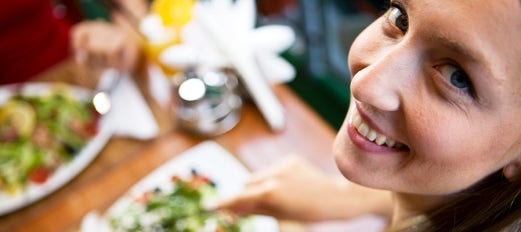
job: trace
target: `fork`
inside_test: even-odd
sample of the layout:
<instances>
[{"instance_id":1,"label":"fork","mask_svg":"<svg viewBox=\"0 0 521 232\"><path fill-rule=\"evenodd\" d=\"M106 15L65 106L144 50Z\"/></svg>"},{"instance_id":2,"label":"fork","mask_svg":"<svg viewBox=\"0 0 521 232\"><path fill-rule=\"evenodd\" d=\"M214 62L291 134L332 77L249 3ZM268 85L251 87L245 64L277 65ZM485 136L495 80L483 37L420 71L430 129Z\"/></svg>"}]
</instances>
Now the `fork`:
<instances>
[{"instance_id":1,"label":"fork","mask_svg":"<svg viewBox=\"0 0 521 232\"><path fill-rule=\"evenodd\" d=\"M121 78L121 74L117 69L111 68L104 72L99 81L96 88L96 92L92 98L92 102L96 111L102 115L108 113L112 107L110 96L110 94L115 87L116 87L119 82Z\"/></svg>"}]
</instances>

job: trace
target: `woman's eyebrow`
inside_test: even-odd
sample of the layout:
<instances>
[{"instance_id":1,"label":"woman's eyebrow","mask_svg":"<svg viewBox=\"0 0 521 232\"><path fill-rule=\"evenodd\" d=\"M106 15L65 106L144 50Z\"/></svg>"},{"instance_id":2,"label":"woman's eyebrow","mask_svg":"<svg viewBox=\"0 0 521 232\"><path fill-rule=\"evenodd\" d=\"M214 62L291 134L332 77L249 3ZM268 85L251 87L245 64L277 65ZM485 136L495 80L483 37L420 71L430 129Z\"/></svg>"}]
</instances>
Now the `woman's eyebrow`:
<instances>
[{"instance_id":1,"label":"woman's eyebrow","mask_svg":"<svg viewBox=\"0 0 521 232\"><path fill-rule=\"evenodd\" d=\"M442 46L451 51L464 57L471 62L476 63L474 62L484 61L484 57L482 53L476 52L476 49L471 49L468 45L468 40L464 43L456 41L446 36L445 33L438 33L432 30L429 35L429 40L433 42L438 43Z\"/></svg>"},{"instance_id":2,"label":"woman's eyebrow","mask_svg":"<svg viewBox=\"0 0 521 232\"><path fill-rule=\"evenodd\" d=\"M488 65L483 65L488 63L487 58L479 49L472 49L472 43L470 39L465 41L466 42L461 41L459 42L452 39L442 33L438 33L434 31L430 34L429 38L432 42L439 43L443 48L447 49L461 57L465 57L464 58L468 63L477 64L481 67L481 76L489 78L483 78L501 82L505 78L497 75L493 75L493 72Z\"/></svg>"}]
</instances>

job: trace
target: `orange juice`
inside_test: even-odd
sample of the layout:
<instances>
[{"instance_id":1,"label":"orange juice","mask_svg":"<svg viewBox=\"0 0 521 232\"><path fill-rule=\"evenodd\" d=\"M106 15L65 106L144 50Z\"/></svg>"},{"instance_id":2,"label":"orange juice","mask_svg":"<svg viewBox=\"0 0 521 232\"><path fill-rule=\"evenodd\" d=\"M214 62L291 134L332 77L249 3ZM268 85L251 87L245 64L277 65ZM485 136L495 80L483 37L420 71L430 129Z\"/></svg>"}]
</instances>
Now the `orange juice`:
<instances>
[{"instance_id":1,"label":"orange juice","mask_svg":"<svg viewBox=\"0 0 521 232\"><path fill-rule=\"evenodd\" d=\"M151 7L151 14L159 18L153 18L144 29L148 31L146 34L148 38L145 45L145 50L151 61L158 63L163 72L168 76L172 76L178 71L161 63L159 60L160 55L164 50L173 45L181 43L180 32L183 26L187 24L191 20L192 14L192 8L195 2L194 0L154 0Z\"/></svg>"},{"instance_id":2,"label":"orange juice","mask_svg":"<svg viewBox=\"0 0 521 232\"><path fill-rule=\"evenodd\" d=\"M160 16L161 19L164 26L169 27L180 28L190 21L192 13L192 8L194 4L194 0L156 0L152 3L151 10L152 12Z\"/></svg>"}]
</instances>

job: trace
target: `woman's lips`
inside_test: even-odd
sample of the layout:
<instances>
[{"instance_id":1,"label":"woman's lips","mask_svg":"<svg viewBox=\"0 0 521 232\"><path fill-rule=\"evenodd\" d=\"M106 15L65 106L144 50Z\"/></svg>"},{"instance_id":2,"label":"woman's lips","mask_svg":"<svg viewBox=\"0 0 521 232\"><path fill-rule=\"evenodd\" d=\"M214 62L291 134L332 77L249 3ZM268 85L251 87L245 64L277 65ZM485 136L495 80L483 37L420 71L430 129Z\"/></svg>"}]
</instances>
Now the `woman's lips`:
<instances>
[{"instance_id":1,"label":"woman's lips","mask_svg":"<svg viewBox=\"0 0 521 232\"><path fill-rule=\"evenodd\" d=\"M380 133L375 129L371 128L370 124L362 119L358 111L354 111L354 112L351 116L347 129L348 130L348 134L353 143L361 149L372 152L394 152L408 150L407 146L385 135Z\"/></svg>"}]
</instances>

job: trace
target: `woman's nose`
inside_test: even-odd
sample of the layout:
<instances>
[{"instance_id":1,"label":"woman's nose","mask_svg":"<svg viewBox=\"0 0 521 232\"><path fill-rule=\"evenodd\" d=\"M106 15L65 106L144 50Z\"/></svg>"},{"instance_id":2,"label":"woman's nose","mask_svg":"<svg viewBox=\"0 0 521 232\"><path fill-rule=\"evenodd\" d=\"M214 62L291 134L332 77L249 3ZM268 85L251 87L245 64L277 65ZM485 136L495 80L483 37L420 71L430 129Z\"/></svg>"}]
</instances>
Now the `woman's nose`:
<instances>
[{"instance_id":1,"label":"woman's nose","mask_svg":"<svg viewBox=\"0 0 521 232\"><path fill-rule=\"evenodd\" d=\"M351 92L356 100L372 106L377 109L384 111L396 111L400 108L403 95L403 89L410 87L413 82L414 74L414 60L411 55L396 50L382 55L372 63L369 63L355 73L351 81Z\"/></svg>"}]
</instances>

